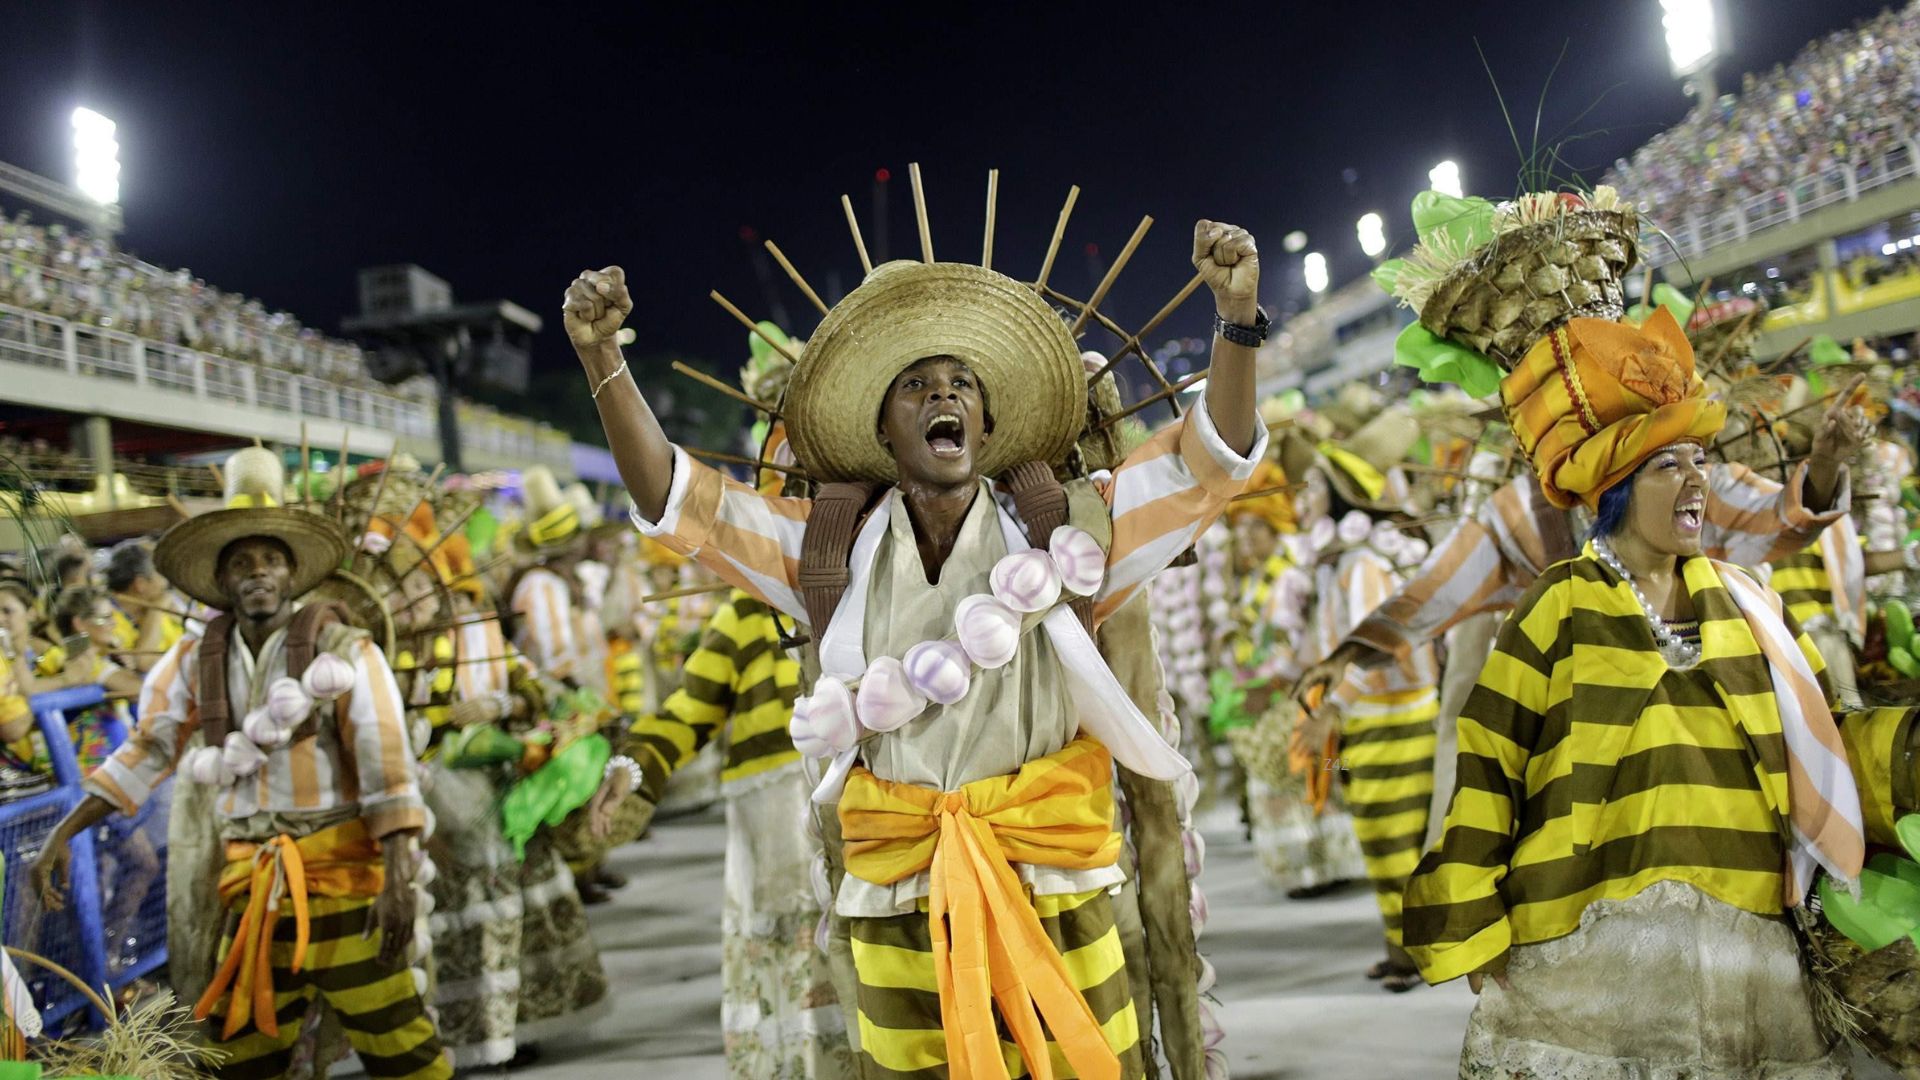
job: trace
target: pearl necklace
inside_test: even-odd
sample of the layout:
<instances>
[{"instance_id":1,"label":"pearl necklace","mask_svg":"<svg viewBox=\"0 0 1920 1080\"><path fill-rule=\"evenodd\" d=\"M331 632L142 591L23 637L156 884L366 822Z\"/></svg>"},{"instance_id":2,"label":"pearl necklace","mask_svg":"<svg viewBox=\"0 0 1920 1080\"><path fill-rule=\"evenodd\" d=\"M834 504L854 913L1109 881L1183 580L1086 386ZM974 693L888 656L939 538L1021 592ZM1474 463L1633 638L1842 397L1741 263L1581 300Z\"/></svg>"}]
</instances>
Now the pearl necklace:
<instances>
[{"instance_id":1,"label":"pearl necklace","mask_svg":"<svg viewBox=\"0 0 1920 1080\"><path fill-rule=\"evenodd\" d=\"M1701 658L1702 648L1699 642L1683 639L1672 631L1665 619L1659 616L1633 576L1603 539L1595 538L1593 542L1597 556L1623 580L1641 606L1656 642L1659 653L1671 669L1685 671L1696 665Z\"/></svg>"}]
</instances>

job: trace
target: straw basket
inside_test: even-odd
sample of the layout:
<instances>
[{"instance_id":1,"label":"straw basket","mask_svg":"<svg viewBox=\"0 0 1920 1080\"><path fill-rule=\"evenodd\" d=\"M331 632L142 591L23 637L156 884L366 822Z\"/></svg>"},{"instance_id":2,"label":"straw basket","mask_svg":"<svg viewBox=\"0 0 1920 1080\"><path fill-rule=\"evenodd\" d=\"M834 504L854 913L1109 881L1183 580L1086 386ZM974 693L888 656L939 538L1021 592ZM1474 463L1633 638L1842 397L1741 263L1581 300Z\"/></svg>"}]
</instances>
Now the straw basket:
<instances>
[{"instance_id":1,"label":"straw basket","mask_svg":"<svg viewBox=\"0 0 1920 1080\"><path fill-rule=\"evenodd\" d=\"M1816 1000L1826 1007L1820 1011L1840 1014L1827 1017L1829 1025L1911 1080L1920 1080L1920 950L1909 937L1867 954L1821 918L1805 934L1816 984Z\"/></svg>"},{"instance_id":2,"label":"straw basket","mask_svg":"<svg viewBox=\"0 0 1920 1080\"><path fill-rule=\"evenodd\" d=\"M1430 332L1490 357L1505 370L1512 370L1534 343L1575 316L1619 320L1625 311L1623 278L1635 262L1639 223L1632 209L1572 210L1547 220L1506 230L1446 274L1420 309L1420 321Z\"/></svg>"}]
</instances>

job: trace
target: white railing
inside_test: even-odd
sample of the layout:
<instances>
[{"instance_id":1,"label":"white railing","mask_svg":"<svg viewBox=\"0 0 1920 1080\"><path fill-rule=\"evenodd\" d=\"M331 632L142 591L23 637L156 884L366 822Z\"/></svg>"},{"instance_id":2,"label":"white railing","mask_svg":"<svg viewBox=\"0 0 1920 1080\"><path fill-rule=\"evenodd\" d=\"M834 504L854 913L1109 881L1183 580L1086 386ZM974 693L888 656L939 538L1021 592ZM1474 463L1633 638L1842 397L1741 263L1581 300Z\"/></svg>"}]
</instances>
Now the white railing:
<instances>
[{"instance_id":1,"label":"white railing","mask_svg":"<svg viewBox=\"0 0 1920 1080\"><path fill-rule=\"evenodd\" d=\"M1655 268L1682 258L1697 258L1716 248L1746 240L1755 234L1795 222L1808 214L1828 206L1857 200L1865 193L1920 174L1920 145L1904 139L1882 156L1848 166L1839 166L1802 178L1780 189L1756 195L1728 208L1705 215L1690 214L1680 221L1666 223L1671 241L1655 235L1643 239L1641 255ZM1659 206L1642 206L1643 212L1657 219L1660 213Z\"/></svg>"},{"instance_id":2,"label":"white railing","mask_svg":"<svg viewBox=\"0 0 1920 1080\"><path fill-rule=\"evenodd\" d=\"M25 309L0 304L0 364L25 364L213 402L245 405L298 418L342 422L429 440L436 438L437 424L432 405L357 387L337 386L319 379L211 355Z\"/></svg>"}]
</instances>

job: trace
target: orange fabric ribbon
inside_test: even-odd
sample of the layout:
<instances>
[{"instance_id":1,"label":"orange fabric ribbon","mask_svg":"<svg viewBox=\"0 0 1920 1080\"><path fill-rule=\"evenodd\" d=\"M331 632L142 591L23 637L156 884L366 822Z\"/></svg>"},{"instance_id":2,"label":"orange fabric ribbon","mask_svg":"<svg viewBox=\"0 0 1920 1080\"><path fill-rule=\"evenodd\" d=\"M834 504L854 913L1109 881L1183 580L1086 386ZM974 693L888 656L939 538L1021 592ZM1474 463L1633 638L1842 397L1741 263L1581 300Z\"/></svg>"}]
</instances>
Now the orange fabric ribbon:
<instances>
[{"instance_id":1,"label":"orange fabric ribbon","mask_svg":"<svg viewBox=\"0 0 1920 1080\"><path fill-rule=\"evenodd\" d=\"M1082 736L1057 753L1027 763L1017 774L975 781L952 793L881 780L862 767L852 772L838 806L848 873L882 886L930 869L929 919L950 1076L955 1080L1005 1080L1009 1077L992 1008L994 1002L1035 1080L1052 1080L1054 1073L1046 1039L1049 1032L1076 1074L1086 1080L1118 1080L1120 1065L1009 861L1085 870L1113 865L1122 841L1114 827L1110 753L1096 741Z\"/></svg>"},{"instance_id":2,"label":"orange fabric ribbon","mask_svg":"<svg viewBox=\"0 0 1920 1080\"><path fill-rule=\"evenodd\" d=\"M289 905L296 920L296 938L291 971L302 971L310 938L309 897L315 895L331 898L366 898L378 895L385 883L381 849L359 818L296 840L283 834L263 844L230 840L226 850L228 861L218 886L222 905L229 910L242 900L246 901L231 943L211 984L194 1008L194 1019L206 1020L221 997L232 989L221 1039L232 1040L251 1018L265 1036L279 1036L271 968L272 942L283 902Z\"/></svg>"},{"instance_id":3,"label":"orange fabric ribbon","mask_svg":"<svg viewBox=\"0 0 1920 1080\"><path fill-rule=\"evenodd\" d=\"M1324 814L1332 792L1333 770L1330 764L1339 752L1339 732L1337 727L1328 733L1322 746L1309 746L1302 733L1307 711L1318 711L1325 697L1325 687L1315 686L1309 689L1305 699L1305 707L1290 733L1288 751L1289 773L1303 778L1306 798L1316 817Z\"/></svg>"}]
</instances>

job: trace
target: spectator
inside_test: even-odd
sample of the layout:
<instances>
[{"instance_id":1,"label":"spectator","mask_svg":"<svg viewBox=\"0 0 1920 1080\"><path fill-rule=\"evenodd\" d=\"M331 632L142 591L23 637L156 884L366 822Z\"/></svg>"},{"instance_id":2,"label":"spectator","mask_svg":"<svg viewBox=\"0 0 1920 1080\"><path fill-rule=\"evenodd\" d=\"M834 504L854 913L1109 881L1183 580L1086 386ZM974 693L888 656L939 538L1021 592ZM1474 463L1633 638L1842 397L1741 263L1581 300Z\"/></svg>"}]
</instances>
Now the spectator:
<instances>
[{"instance_id":1,"label":"spectator","mask_svg":"<svg viewBox=\"0 0 1920 1080\"><path fill-rule=\"evenodd\" d=\"M144 674L157 664L162 654L178 640L183 630L180 619L172 612L180 605L172 596L169 584L158 572L153 563L151 545L143 540L132 540L114 547L110 554L105 575L115 622L115 640L111 650L126 668Z\"/></svg>"}]
</instances>

